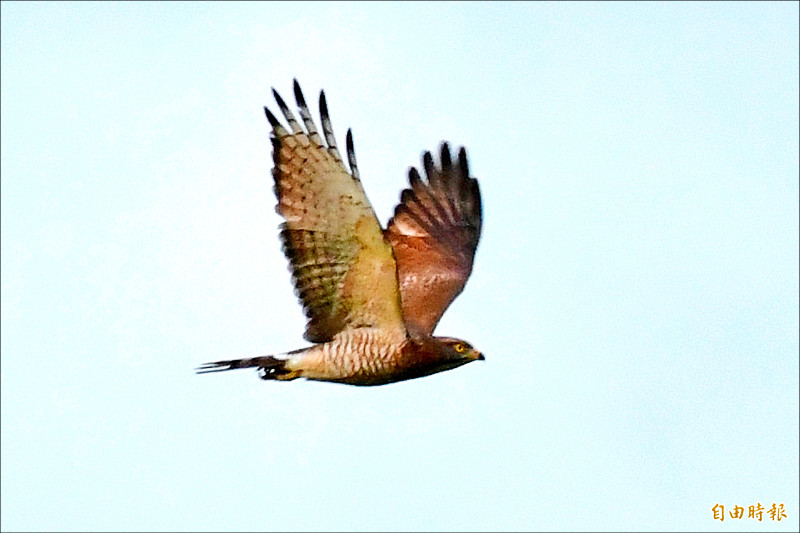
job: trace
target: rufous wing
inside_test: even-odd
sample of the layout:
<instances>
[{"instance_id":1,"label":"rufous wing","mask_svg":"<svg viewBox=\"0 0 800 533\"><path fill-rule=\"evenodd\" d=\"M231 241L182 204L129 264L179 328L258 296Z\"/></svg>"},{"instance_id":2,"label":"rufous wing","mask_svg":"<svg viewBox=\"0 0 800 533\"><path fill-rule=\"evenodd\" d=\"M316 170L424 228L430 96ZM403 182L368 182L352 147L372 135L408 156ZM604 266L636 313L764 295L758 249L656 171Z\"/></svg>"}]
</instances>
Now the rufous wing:
<instances>
[{"instance_id":1,"label":"rufous wing","mask_svg":"<svg viewBox=\"0 0 800 533\"><path fill-rule=\"evenodd\" d=\"M440 152L440 165L436 166L429 151L423 155L424 180L414 167L409 170L410 187L402 191L401 199L386 230L396 258L404 321L411 334L430 335L446 309L462 290L471 272L476 248L480 237L482 221L481 196L477 180L470 177L465 149L460 148L456 162L452 160L448 143L443 143Z\"/></svg>"}]
</instances>

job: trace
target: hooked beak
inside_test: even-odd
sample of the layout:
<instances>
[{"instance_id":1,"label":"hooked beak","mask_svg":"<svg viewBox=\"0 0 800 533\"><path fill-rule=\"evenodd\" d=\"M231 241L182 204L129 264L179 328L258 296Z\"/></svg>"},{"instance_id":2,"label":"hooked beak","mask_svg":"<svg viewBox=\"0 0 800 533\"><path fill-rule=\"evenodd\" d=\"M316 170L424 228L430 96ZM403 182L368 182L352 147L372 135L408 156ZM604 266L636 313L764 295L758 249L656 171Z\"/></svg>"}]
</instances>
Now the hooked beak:
<instances>
[{"instance_id":1,"label":"hooked beak","mask_svg":"<svg viewBox=\"0 0 800 533\"><path fill-rule=\"evenodd\" d=\"M484 355L480 352L478 351L473 352L474 360L485 360L485 359Z\"/></svg>"}]
</instances>

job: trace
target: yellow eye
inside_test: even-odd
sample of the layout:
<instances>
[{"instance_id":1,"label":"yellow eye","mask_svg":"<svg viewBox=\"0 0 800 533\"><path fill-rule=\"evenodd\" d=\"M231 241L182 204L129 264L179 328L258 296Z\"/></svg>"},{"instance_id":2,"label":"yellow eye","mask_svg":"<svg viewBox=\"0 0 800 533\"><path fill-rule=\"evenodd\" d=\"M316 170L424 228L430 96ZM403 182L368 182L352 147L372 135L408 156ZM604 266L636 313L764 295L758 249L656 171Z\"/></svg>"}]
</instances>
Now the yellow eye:
<instances>
[{"instance_id":1,"label":"yellow eye","mask_svg":"<svg viewBox=\"0 0 800 533\"><path fill-rule=\"evenodd\" d=\"M466 350L466 346L462 343L456 343L454 347L457 352L460 353L464 353Z\"/></svg>"}]
</instances>

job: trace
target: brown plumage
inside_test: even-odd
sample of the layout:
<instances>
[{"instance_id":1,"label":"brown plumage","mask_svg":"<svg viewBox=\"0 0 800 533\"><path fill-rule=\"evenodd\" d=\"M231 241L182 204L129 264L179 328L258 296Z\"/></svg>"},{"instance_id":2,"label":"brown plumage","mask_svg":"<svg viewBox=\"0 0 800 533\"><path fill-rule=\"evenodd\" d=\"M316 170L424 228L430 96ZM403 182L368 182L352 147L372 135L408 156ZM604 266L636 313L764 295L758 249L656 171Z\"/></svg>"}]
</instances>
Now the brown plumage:
<instances>
[{"instance_id":1,"label":"brown plumage","mask_svg":"<svg viewBox=\"0 0 800 533\"><path fill-rule=\"evenodd\" d=\"M341 158L333 133L324 92L320 93L319 103L323 136L318 132L296 79L293 88L303 127L274 88L273 95L288 124L288 131L265 106L264 110L272 127L273 175L278 202L276 210L285 220L279 229L284 253L289 261L296 292L308 318L304 339L316 344L284 354L207 363L197 370L201 373L252 367L260 368L262 379L290 380L300 377L359 385L378 385L429 375L484 358L482 354L460 339L432 336L433 330L447 307L462 290L470 274L481 230L481 199L477 180L469 176L466 153L462 147L453 161L448 144L442 142L438 167L428 151L423 156L424 180L414 167L409 170L410 188L402 190L401 201L386 229L382 229L361 184L350 129L346 138L349 172Z\"/></svg>"}]
</instances>

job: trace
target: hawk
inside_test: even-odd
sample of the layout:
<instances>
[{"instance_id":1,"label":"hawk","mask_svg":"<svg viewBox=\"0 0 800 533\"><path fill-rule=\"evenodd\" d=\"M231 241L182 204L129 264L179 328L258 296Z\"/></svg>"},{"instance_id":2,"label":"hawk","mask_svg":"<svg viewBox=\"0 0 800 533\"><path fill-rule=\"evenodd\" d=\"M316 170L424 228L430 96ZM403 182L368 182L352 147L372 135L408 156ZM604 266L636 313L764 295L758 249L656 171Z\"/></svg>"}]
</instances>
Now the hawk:
<instances>
[{"instance_id":1,"label":"hawk","mask_svg":"<svg viewBox=\"0 0 800 533\"><path fill-rule=\"evenodd\" d=\"M477 180L470 176L464 147L454 160L447 142L441 144L438 166L429 151L424 153L422 163L425 179L415 167L408 170L409 187L401 192L401 200L384 230L362 188L350 129L345 137L349 171L337 149L324 92L319 97L322 136L317 130L298 82L294 80L294 93L302 125L274 88L272 93L288 125L287 130L268 108L263 109L272 128L274 190L278 201L276 210L285 220L280 227L280 239L291 270L294 287L308 317L304 338L314 345L282 354L212 362L197 368L198 373L257 367L263 380L309 379L365 386L379 385L426 376L485 358L465 340L433 335L433 330L446 309L462 290L471 273L482 224L481 197Z\"/></svg>"}]
</instances>

